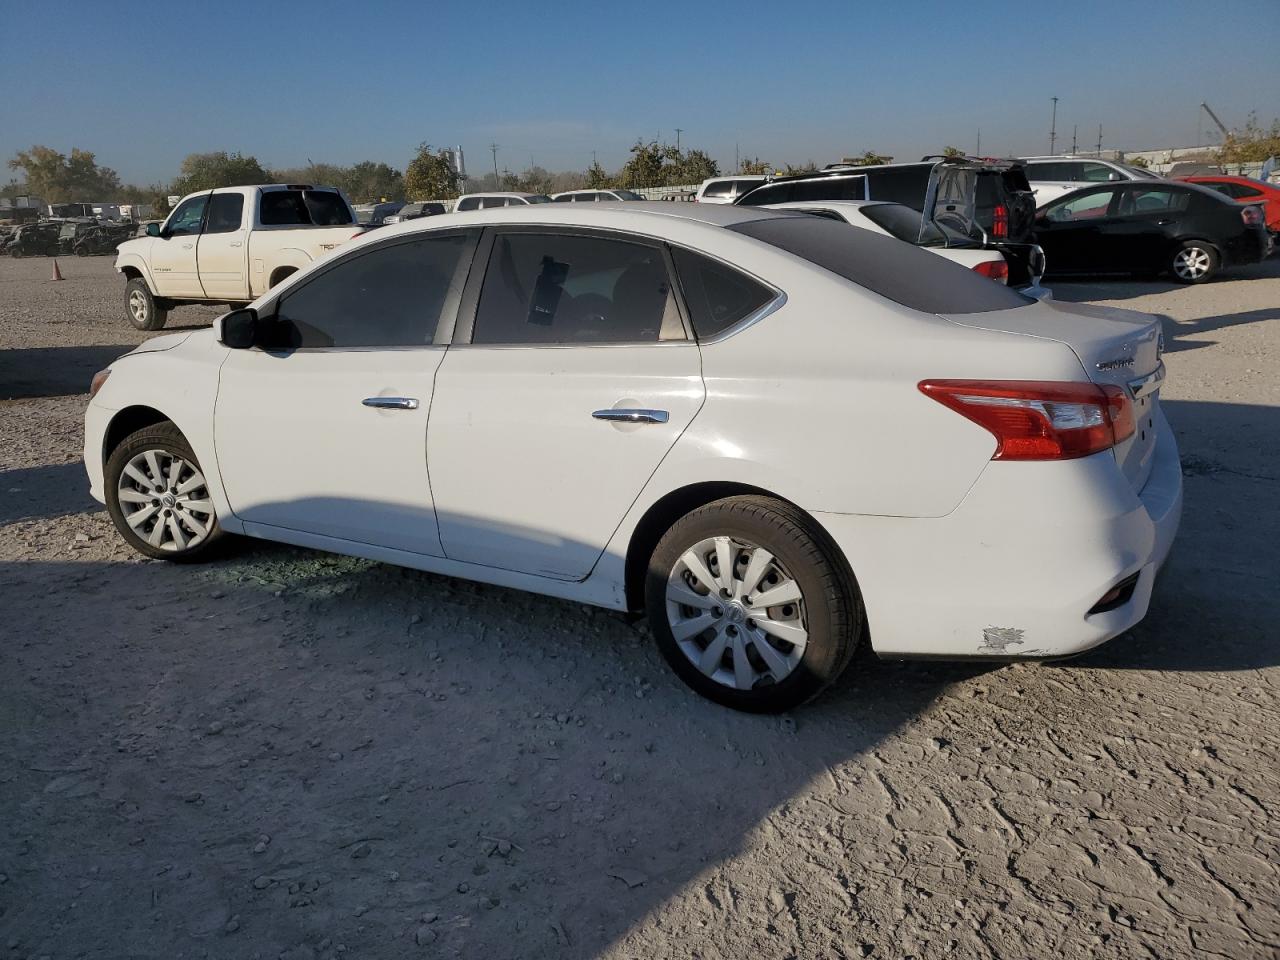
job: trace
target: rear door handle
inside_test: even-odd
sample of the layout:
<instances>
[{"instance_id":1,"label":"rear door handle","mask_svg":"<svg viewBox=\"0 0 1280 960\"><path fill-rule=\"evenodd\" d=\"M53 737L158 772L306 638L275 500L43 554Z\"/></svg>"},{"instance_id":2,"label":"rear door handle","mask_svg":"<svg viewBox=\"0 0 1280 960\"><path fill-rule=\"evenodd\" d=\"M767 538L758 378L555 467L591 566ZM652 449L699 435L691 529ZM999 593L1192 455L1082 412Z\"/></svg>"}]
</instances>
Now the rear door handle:
<instances>
[{"instance_id":1,"label":"rear door handle","mask_svg":"<svg viewBox=\"0 0 1280 960\"><path fill-rule=\"evenodd\" d=\"M594 411L591 416L597 419L616 422L665 424L669 419L669 412L665 410L634 408L610 408Z\"/></svg>"},{"instance_id":2,"label":"rear door handle","mask_svg":"<svg viewBox=\"0 0 1280 960\"><path fill-rule=\"evenodd\" d=\"M229 246L233 248L238 248L242 246L242 241L231 241Z\"/></svg>"},{"instance_id":3,"label":"rear door handle","mask_svg":"<svg viewBox=\"0 0 1280 960\"><path fill-rule=\"evenodd\" d=\"M388 397L378 396L364 399L361 403L368 407L383 409L396 409L413 410L418 408L419 404L417 398L397 397Z\"/></svg>"}]
</instances>

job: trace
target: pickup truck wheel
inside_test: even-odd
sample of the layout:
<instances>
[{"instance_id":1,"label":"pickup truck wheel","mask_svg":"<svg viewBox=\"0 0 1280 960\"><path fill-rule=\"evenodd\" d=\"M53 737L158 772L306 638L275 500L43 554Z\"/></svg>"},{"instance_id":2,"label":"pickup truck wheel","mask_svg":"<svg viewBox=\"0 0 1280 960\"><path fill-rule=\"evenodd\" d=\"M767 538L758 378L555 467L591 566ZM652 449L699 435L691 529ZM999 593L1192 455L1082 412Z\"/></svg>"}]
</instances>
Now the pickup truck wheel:
<instances>
[{"instance_id":1,"label":"pickup truck wheel","mask_svg":"<svg viewBox=\"0 0 1280 960\"><path fill-rule=\"evenodd\" d=\"M150 331L162 329L167 321L167 309L163 309L149 289L144 278L134 278L128 281L126 288L126 318L137 330Z\"/></svg>"}]
</instances>

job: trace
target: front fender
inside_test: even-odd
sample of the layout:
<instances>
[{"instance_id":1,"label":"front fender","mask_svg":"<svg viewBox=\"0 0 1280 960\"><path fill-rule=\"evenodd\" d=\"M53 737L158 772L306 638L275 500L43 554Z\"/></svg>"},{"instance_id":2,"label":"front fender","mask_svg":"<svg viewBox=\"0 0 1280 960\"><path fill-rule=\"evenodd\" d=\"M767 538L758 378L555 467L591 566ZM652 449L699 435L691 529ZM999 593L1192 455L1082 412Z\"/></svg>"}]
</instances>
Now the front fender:
<instances>
[{"instance_id":1,"label":"front fender","mask_svg":"<svg viewBox=\"0 0 1280 960\"><path fill-rule=\"evenodd\" d=\"M125 274L127 268L137 269L153 294L157 294L157 287L147 261L140 254L131 252L119 252L115 264L116 273Z\"/></svg>"}]
</instances>

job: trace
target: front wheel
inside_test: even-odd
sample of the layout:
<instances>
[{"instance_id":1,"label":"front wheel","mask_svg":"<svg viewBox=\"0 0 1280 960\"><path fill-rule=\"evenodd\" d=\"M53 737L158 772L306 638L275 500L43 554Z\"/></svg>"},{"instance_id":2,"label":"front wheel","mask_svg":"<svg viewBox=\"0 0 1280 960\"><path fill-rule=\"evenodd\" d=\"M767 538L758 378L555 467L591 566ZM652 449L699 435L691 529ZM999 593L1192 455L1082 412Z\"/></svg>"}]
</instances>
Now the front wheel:
<instances>
[{"instance_id":1,"label":"front wheel","mask_svg":"<svg viewBox=\"0 0 1280 960\"><path fill-rule=\"evenodd\" d=\"M1200 241L1185 241L1174 251L1171 262L1171 272L1176 280L1183 283L1194 284L1206 282L1215 275L1220 265L1220 258L1216 249L1207 243Z\"/></svg>"},{"instance_id":2,"label":"front wheel","mask_svg":"<svg viewBox=\"0 0 1280 960\"><path fill-rule=\"evenodd\" d=\"M167 310L161 308L144 279L137 277L129 280L126 286L126 318L137 330L150 331L162 329L167 321Z\"/></svg>"},{"instance_id":3,"label":"front wheel","mask_svg":"<svg viewBox=\"0 0 1280 960\"><path fill-rule=\"evenodd\" d=\"M223 536L202 470L187 440L172 422L166 421L139 429L124 439L108 458L103 474L108 512L118 531L135 550L151 558L183 562L202 559Z\"/></svg>"},{"instance_id":4,"label":"front wheel","mask_svg":"<svg viewBox=\"0 0 1280 960\"><path fill-rule=\"evenodd\" d=\"M765 497L747 496L717 500L683 517L662 537L651 558L646 579L646 604L651 627L662 655L687 685L713 701L748 712L776 712L790 709L814 697L839 676L852 656L862 630L863 611L855 588L837 560L836 547L814 522L791 504Z\"/></svg>"}]
</instances>

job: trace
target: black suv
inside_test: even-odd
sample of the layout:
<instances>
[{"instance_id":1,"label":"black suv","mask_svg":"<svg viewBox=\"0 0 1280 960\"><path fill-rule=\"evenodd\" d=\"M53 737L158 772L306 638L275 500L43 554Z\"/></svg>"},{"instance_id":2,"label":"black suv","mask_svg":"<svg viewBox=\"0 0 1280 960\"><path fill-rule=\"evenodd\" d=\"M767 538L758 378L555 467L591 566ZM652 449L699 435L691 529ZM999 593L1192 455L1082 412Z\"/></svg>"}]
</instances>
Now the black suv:
<instances>
[{"instance_id":1,"label":"black suv","mask_svg":"<svg viewBox=\"0 0 1280 960\"><path fill-rule=\"evenodd\" d=\"M986 245L1003 251L1010 263L1010 284L1026 283L1037 273L1039 252L1034 250L1035 199L1020 162L960 157L927 157L918 163L890 164L867 166L832 164L817 173L774 179L737 198L736 205L755 206L797 201L882 200L903 204L922 213L930 211L929 219L971 235L981 234Z\"/></svg>"}]
</instances>

